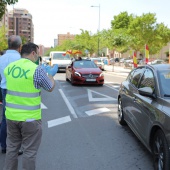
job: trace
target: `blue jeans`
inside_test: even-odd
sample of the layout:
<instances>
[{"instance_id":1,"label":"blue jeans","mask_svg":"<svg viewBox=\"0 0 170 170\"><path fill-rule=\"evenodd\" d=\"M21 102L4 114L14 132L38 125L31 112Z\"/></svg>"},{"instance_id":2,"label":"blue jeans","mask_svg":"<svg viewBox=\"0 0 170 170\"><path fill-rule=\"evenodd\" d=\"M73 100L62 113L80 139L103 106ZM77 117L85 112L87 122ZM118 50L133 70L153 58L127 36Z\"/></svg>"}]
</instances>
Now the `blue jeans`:
<instances>
[{"instance_id":1,"label":"blue jeans","mask_svg":"<svg viewBox=\"0 0 170 170\"><path fill-rule=\"evenodd\" d=\"M5 99L7 90L5 89L1 89L2 93L2 100L3 104L2 117L1 125L0 132L1 146L2 149L6 149L6 145L7 131L6 119L5 114L5 107L6 103Z\"/></svg>"}]
</instances>

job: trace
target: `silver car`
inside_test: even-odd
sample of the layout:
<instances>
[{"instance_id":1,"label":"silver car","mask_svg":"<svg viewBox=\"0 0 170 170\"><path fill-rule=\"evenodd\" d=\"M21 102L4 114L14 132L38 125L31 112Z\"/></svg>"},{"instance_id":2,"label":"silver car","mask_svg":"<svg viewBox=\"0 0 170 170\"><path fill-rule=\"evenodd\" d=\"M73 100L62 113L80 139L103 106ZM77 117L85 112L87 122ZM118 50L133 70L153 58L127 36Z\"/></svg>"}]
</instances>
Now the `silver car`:
<instances>
[{"instance_id":1,"label":"silver car","mask_svg":"<svg viewBox=\"0 0 170 170\"><path fill-rule=\"evenodd\" d=\"M127 78L121 85L119 90L118 99L118 120L121 125L128 125L140 140L153 155L154 169L157 170L170 170L170 108L170 64L159 64L157 65L148 65L139 67L132 70L129 74Z\"/></svg>"}]
</instances>

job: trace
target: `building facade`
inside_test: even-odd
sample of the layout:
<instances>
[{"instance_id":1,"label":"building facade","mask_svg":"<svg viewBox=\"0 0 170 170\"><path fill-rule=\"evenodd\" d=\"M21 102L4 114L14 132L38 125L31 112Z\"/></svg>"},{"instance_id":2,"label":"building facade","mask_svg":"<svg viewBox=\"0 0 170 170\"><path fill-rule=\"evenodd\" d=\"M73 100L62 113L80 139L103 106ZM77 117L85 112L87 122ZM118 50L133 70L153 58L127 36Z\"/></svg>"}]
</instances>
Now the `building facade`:
<instances>
[{"instance_id":1,"label":"building facade","mask_svg":"<svg viewBox=\"0 0 170 170\"><path fill-rule=\"evenodd\" d=\"M54 39L54 47L58 46L58 39Z\"/></svg>"},{"instance_id":2,"label":"building facade","mask_svg":"<svg viewBox=\"0 0 170 170\"><path fill-rule=\"evenodd\" d=\"M8 33L9 37L11 35L19 35L27 42L34 42L34 26L32 20L32 15L25 9L14 9L8 13L8 20L9 26Z\"/></svg>"},{"instance_id":3,"label":"building facade","mask_svg":"<svg viewBox=\"0 0 170 170\"><path fill-rule=\"evenodd\" d=\"M66 34L58 34L58 45L60 45L66 40L74 40L75 36L75 35L69 33L69 32Z\"/></svg>"}]
</instances>

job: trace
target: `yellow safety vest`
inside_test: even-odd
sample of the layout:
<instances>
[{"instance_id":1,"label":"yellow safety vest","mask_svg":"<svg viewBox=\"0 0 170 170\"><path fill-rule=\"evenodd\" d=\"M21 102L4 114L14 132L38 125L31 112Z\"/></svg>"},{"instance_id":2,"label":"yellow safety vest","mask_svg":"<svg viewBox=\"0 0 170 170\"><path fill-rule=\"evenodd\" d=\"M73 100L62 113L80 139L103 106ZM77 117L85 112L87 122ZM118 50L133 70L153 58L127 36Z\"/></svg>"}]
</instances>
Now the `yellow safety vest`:
<instances>
[{"instance_id":1,"label":"yellow safety vest","mask_svg":"<svg viewBox=\"0 0 170 170\"><path fill-rule=\"evenodd\" d=\"M41 119L41 101L40 90L35 88L34 85L34 76L35 70L37 67L37 65L31 61L23 58L19 60L14 62L13 62L6 67L4 71L4 74L6 78L7 82L6 106L6 109L5 114L7 119L11 120L20 121L24 121L37 120Z\"/></svg>"}]
</instances>

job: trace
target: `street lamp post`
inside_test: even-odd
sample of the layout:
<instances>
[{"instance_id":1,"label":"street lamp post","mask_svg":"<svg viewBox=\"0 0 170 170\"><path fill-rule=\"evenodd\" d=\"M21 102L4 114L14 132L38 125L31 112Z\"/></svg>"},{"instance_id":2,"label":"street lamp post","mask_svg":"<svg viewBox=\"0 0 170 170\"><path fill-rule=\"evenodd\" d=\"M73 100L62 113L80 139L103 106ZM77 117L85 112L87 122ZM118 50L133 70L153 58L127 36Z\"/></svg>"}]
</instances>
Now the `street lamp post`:
<instances>
[{"instance_id":1,"label":"street lamp post","mask_svg":"<svg viewBox=\"0 0 170 170\"><path fill-rule=\"evenodd\" d=\"M97 6L92 6L90 7L95 7L99 8L99 20L98 31L98 35L100 31L100 4ZM99 34L98 36L98 58L99 56L99 51L100 45Z\"/></svg>"}]
</instances>

